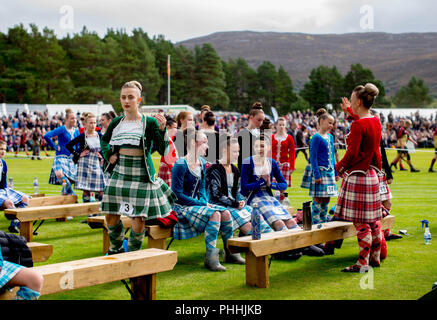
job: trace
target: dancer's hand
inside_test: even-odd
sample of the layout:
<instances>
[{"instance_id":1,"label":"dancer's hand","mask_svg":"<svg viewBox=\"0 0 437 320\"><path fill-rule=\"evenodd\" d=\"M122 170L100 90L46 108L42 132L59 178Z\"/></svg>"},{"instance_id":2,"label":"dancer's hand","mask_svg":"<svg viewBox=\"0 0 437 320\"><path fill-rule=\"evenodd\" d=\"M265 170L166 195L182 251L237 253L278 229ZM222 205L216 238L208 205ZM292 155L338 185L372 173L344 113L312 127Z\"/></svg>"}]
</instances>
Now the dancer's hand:
<instances>
[{"instance_id":1,"label":"dancer's hand","mask_svg":"<svg viewBox=\"0 0 437 320\"><path fill-rule=\"evenodd\" d=\"M348 114L347 110L349 106L350 107L351 107L351 103L349 102L348 98L344 97L342 97L342 103L340 103L340 106L342 110L345 114Z\"/></svg>"},{"instance_id":2,"label":"dancer's hand","mask_svg":"<svg viewBox=\"0 0 437 320\"><path fill-rule=\"evenodd\" d=\"M317 184L321 184L322 183L322 179L320 178L318 179L316 179L315 182Z\"/></svg>"},{"instance_id":3,"label":"dancer's hand","mask_svg":"<svg viewBox=\"0 0 437 320\"><path fill-rule=\"evenodd\" d=\"M153 116L158 122L159 126L159 130L164 130L166 125L166 118L161 114L156 114Z\"/></svg>"},{"instance_id":4,"label":"dancer's hand","mask_svg":"<svg viewBox=\"0 0 437 320\"><path fill-rule=\"evenodd\" d=\"M85 150L81 152L80 157L82 157L87 156L90 152L90 150L86 149L88 150Z\"/></svg>"},{"instance_id":5,"label":"dancer's hand","mask_svg":"<svg viewBox=\"0 0 437 320\"><path fill-rule=\"evenodd\" d=\"M116 163L118 159L118 155L116 154L114 154L109 157L109 161L111 164L115 164Z\"/></svg>"},{"instance_id":6,"label":"dancer's hand","mask_svg":"<svg viewBox=\"0 0 437 320\"><path fill-rule=\"evenodd\" d=\"M243 200L239 201L239 205L238 210L240 210L245 206L245 202L246 201Z\"/></svg>"},{"instance_id":7,"label":"dancer's hand","mask_svg":"<svg viewBox=\"0 0 437 320\"><path fill-rule=\"evenodd\" d=\"M387 182L387 184L391 184L393 181L393 179L388 179Z\"/></svg>"}]
</instances>

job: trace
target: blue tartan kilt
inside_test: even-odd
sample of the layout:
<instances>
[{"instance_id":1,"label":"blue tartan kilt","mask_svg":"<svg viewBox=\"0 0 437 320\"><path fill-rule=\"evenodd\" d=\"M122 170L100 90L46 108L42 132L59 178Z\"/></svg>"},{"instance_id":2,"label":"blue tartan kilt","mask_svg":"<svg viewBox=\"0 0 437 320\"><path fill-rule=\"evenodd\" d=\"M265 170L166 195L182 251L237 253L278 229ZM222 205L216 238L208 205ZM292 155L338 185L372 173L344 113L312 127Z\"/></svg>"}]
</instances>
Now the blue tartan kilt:
<instances>
[{"instance_id":1,"label":"blue tartan kilt","mask_svg":"<svg viewBox=\"0 0 437 320\"><path fill-rule=\"evenodd\" d=\"M309 190L309 196L314 197L334 197L338 196L338 190L335 178L335 172L333 169L329 170L319 166L322 181L319 185L315 183L315 179L313 176L312 178Z\"/></svg>"},{"instance_id":2,"label":"blue tartan kilt","mask_svg":"<svg viewBox=\"0 0 437 320\"><path fill-rule=\"evenodd\" d=\"M312 174L311 167L310 163L308 162L306 167L305 168L304 173L302 178L301 187L302 188L304 188L309 189L310 187Z\"/></svg>"},{"instance_id":3,"label":"blue tartan kilt","mask_svg":"<svg viewBox=\"0 0 437 320\"><path fill-rule=\"evenodd\" d=\"M22 200L22 198L25 194L19 191L13 189L7 188L3 189L0 189L0 206L2 206L6 199L7 200L8 199L12 201L14 204L15 205L21 202Z\"/></svg>"},{"instance_id":4,"label":"blue tartan kilt","mask_svg":"<svg viewBox=\"0 0 437 320\"><path fill-rule=\"evenodd\" d=\"M0 289L4 287L21 269L25 268L25 267L8 261L4 260L0 272Z\"/></svg>"},{"instance_id":5,"label":"blue tartan kilt","mask_svg":"<svg viewBox=\"0 0 437 320\"><path fill-rule=\"evenodd\" d=\"M49 184L59 185L63 184L56 178L55 172L61 170L63 171L65 176L69 178L72 181L76 181L77 170L77 166L74 164L73 159L68 156L64 155L56 155L53 161L53 163L51 171L49 180Z\"/></svg>"},{"instance_id":6,"label":"blue tartan kilt","mask_svg":"<svg viewBox=\"0 0 437 320\"><path fill-rule=\"evenodd\" d=\"M107 183L107 179L100 164L100 160L96 152L91 152L86 156L80 158L77 164L77 171L75 187L77 189L91 191L104 191L105 187Z\"/></svg>"},{"instance_id":7,"label":"blue tartan kilt","mask_svg":"<svg viewBox=\"0 0 437 320\"><path fill-rule=\"evenodd\" d=\"M251 201L250 205L252 206L256 203L259 207L255 210L258 210L266 222L271 226L275 221L282 220L288 220L293 218L291 216L284 206L281 205L279 201L275 198L271 196L265 191L262 196L255 196Z\"/></svg>"},{"instance_id":8,"label":"blue tartan kilt","mask_svg":"<svg viewBox=\"0 0 437 320\"><path fill-rule=\"evenodd\" d=\"M178 240L189 239L198 236L203 233L209 220L213 213L217 211L222 212L229 209L222 206L216 205L212 205L211 207L205 206L184 206L177 204L173 206L173 210L176 212L178 219L178 223L174 227L173 233L174 239Z\"/></svg>"}]
</instances>

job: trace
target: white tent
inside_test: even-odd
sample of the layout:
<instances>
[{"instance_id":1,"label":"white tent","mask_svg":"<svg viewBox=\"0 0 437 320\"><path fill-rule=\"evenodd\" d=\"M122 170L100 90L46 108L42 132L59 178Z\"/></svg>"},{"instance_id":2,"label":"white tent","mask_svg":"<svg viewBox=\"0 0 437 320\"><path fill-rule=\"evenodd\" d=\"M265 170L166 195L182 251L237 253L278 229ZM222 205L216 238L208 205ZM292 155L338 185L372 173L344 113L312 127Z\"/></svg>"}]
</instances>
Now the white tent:
<instances>
[{"instance_id":1,"label":"white tent","mask_svg":"<svg viewBox=\"0 0 437 320\"><path fill-rule=\"evenodd\" d=\"M195 115L200 112L192 107L188 105L147 105L141 107L141 111L146 114L151 114L155 113L162 112L169 114L177 114L181 111L189 111L193 113L193 115Z\"/></svg>"},{"instance_id":2,"label":"white tent","mask_svg":"<svg viewBox=\"0 0 437 320\"><path fill-rule=\"evenodd\" d=\"M92 112L94 115L99 116L103 113L111 111L115 111L112 105L100 103L100 104L46 104L49 118L57 113L60 114L62 113L65 114L65 110L69 108L75 113Z\"/></svg>"}]
</instances>

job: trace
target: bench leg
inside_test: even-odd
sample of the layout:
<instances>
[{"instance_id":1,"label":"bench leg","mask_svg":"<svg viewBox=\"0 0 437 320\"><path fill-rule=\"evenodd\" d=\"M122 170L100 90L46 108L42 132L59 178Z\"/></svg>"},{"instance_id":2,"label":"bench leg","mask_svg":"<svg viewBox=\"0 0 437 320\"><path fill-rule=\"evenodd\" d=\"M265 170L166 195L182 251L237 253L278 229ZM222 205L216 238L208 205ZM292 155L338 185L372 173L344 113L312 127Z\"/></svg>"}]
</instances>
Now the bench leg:
<instances>
[{"instance_id":1,"label":"bench leg","mask_svg":"<svg viewBox=\"0 0 437 320\"><path fill-rule=\"evenodd\" d=\"M156 300L156 274L148 275L131 279L132 300Z\"/></svg>"},{"instance_id":2,"label":"bench leg","mask_svg":"<svg viewBox=\"0 0 437 320\"><path fill-rule=\"evenodd\" d=\"M20 235L24 237L28 243L33 241L33 223L32 221L29 221L25 222L20 222Z\"/></svg>"},{"instance_id":3,"label":"bench leg","mask_svg":"<svg viewBox=\"0 0 437 320\"><path fill-rule=\"evenodd\" d=\"M105 254L109 251L109 247L110 243L108 229L105 227L103 227L103 253Z\"/></svg>"},{"instance_id":4,"label":"bench leg","mask_svg":"<svg viewBox=\"0 0 437 320\"><path fill-rule=\"evenodd\" d=\"M268 256L256 257L250 252L246 252L245 258L246 262L246 284L250 286L256 286L262 288L269 288L269 279L268 260Z\"/></svg>"},{"instance_id":5,"label":"bench leg","mask_svg":"<svg viewBox=\"0 0 437 320\"><path fill-rule=\"evenodd\" d=\"M155 248L159 249L166 250L166 239L154 239L149 236L148 237L148 248Z\"/></svg>"}]
</instances>

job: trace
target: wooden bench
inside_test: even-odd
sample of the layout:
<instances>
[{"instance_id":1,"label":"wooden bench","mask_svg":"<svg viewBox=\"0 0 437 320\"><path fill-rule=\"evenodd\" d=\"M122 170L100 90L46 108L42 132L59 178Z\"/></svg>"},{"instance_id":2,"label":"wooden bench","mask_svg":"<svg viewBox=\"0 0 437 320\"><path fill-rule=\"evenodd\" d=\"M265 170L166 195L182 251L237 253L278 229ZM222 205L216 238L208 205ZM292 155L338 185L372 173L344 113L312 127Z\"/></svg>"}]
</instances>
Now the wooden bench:
<instances>
[{"instance_id":1,"label":"wooden bench","mask_svg":"<svg viewBox=\"0 0 437 320\"><path fill-rule=\"evenodd\" d=\"M352 222L334 221L323 224L320 230L314 224L311 230L307 231L299 229L293 229L283 232L275 232L263 234L260 240L252 240L251 236L228 239L228 247L231 253L245 252L246 264L246 284L250 286L256 286L262 288L269 288L269 271L268 256L277 253L305 247L317 244L356 236L356 230ZM382 219L382 229L391 228L394 224L394 216L390 215Z\"/></svg>"},{"instance_id":2,"label":"wooden bench","mask_svg":"<svg viewBox=\"0 0 437 320\"><path fill-rule=\"evenodd\" d=\"M163 228L158 225L146 225L146 231L148 239L148 248L166 249L166 239L172 237L172 228ZM105 216L97 216L93 217L88 217L87 221L89 225L92 229L99 228L103 228L103 253L107 253L109 248L109 239L108 230L105 218ZM121 216L121 220L123 224L125 229L131 228L131 219L125 216Z\"/></svg>"},{"instance_id":3,"label":"wooden bench","mask_svg":"<svg viewBox=\"0 0 437 320\"><path fill-rule=\"evenodd\" d=\"M45 295L117 281L126 279L130 279L131 283L131 300L156 300L156 277L157 273L173 270L177 262L177 252L151 248L143 250L117 254L109 256L103 256L35 267L33 269L42 275L44 279L41 295ZM15 294L8 292L7 298L11 299Z\"/></svg>"},{"instance_id":4,"label":"wooden bench","mask_svg":"<svg viewBox=\"0 0 437 320\"><path fill-rule=\"evenodd\" d=\"M32 207L8 209L4 210L5 214L14 217L20 221L20 235L24 236L27 241L31 242L33 238L33 225L35 221L42 220L60 218L65 218L68 216L80 216L101 213L100 208L100 202L91 202L89 203L78 203L58 205L53 205Z\"/></svg>"},{"instance_id":5,"label":"wooden bench","mask_svg":"<svg viewBox=\"0 0 437 320\"><path fill-rule=\"evenodd\" d=\"M34 263L37 262L43 262L48 260L52 254L53 252L53 245L34 242L27 242L27 245L30 249L32 253L32 258Z\"/></svg>"}]
</instances>

